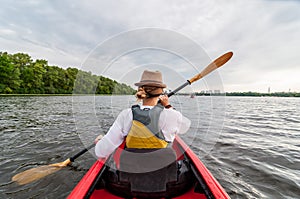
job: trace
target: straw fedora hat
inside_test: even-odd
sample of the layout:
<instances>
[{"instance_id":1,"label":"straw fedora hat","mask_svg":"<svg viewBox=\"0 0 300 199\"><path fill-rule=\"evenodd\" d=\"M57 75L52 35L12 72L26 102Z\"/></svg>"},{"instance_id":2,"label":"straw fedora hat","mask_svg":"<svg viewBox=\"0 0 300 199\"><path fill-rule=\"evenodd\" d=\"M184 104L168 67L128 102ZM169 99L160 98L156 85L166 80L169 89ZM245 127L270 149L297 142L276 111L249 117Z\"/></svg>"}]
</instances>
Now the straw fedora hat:
<instances>
[{"instance_id":1,"label":"straw fedora hat","mask_svg":"<svg viewBox=\"0 0 300 199\"><path fill-rule=\"evenodd\" d=\"M162 76L161 72L157 71L151 71L145 70L142 75L140 82L135 83L135 85L140 87L143 86L152 86L162 88L166 88L166 84L163 83Z\"/></svg>"}]
</instances>

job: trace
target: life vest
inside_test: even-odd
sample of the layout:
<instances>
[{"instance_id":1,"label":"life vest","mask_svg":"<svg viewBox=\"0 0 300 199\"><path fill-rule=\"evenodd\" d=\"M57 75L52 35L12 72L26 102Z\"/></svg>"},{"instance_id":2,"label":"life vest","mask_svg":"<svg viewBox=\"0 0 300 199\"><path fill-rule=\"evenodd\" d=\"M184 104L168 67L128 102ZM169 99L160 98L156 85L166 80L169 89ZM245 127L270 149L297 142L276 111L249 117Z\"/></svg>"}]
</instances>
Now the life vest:
<instances>
[{"instance_id":1,"label":"life vest","mask_svg":"<svg viewBox=\"0 0 300 199\"><path fill-rule=\"evenodd\" d=\"M141 148L139 149L148 148L165 148L168 146L168 142L166 141L162 132L159 128L158 125L159 118L161 113L164 108L162 105L156 105L151 109L147 109L141 110L139 105L135 105L130 109L132 109L133 119L132 126L126 138L126 148Z\"/></svg>"}]
</instances>

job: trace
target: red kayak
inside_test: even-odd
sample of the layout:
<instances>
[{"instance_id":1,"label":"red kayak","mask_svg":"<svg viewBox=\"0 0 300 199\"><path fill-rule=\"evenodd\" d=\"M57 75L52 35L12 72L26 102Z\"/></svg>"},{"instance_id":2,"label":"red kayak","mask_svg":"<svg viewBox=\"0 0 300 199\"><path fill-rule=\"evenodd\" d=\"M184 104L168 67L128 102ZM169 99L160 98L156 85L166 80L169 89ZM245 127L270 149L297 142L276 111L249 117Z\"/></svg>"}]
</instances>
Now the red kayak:
<instances>
[{"instance_id":1,"label":"red kayak","mask_svg":"<svg viewBox=\"0 0 300 199\"><path fill-rule=\"evenodd\" d=\"M124 149L124 144L117 149L116 152L107 159L98 159L73 190L68 197L70 199L92 198L110 199L133 198L163 198L186 199L226 199L230 198L225 191L200 160L184 142L181 138L177 136L171 148L156 150L150 153L140 152L132 152Z\"/></svg>"}]
</instances>

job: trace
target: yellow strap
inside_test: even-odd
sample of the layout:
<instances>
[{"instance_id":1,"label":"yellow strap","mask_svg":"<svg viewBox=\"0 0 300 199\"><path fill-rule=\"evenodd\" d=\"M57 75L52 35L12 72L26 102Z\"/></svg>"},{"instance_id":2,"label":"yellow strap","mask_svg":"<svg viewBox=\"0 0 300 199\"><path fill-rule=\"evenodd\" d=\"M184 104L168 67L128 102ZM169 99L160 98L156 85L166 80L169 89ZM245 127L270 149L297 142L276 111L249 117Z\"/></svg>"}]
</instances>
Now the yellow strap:
<instances>
[{"instance_id":1,"label":"yellow strap","mask_svg":"<svg viewBox=\"0 0 300 199\"><path fill-rule=\"evenodd\" d=\"M167 142L163 140L156 137L145 125L138 121L134 120L133 121L132 126L126 138L126 144L127 148L166 148L168 144Z\"/></svg>"}]
</instances>

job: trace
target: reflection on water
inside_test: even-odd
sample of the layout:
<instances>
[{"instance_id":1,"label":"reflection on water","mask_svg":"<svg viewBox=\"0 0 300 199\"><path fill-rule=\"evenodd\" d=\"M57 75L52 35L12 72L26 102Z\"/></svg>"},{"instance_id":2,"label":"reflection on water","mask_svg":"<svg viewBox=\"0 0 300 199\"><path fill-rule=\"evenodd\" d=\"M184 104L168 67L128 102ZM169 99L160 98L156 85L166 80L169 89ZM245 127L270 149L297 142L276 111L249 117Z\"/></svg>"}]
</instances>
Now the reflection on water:
<instances>
[{"instance_id":1,"label":"reflection on water","mask_svg":"<svg viewBox=\"0 0 300 199\"><path fill-rule=\"evenodd\" d=\"M192 120L192 126L188 133L182 137L191 147L227 191L232 198L298 198L300 194L300 98L268 98L226 97L226 106L223 98L198 97L192 98L182 96L171 99L175 107ZM97 134L106 132L119 112L134 102L134 96L91 96L87 97L57 96L46 97L0 97L0 137L1 141L0 172L0 198L65 198L93 163L95 159L92 150L79 158L70 166L62 169L36 182L21 186L11 182L11 177L16 174L25 170L39 166L60 162L73 155L91 143Z\"/></svg>"}]
</instances>

